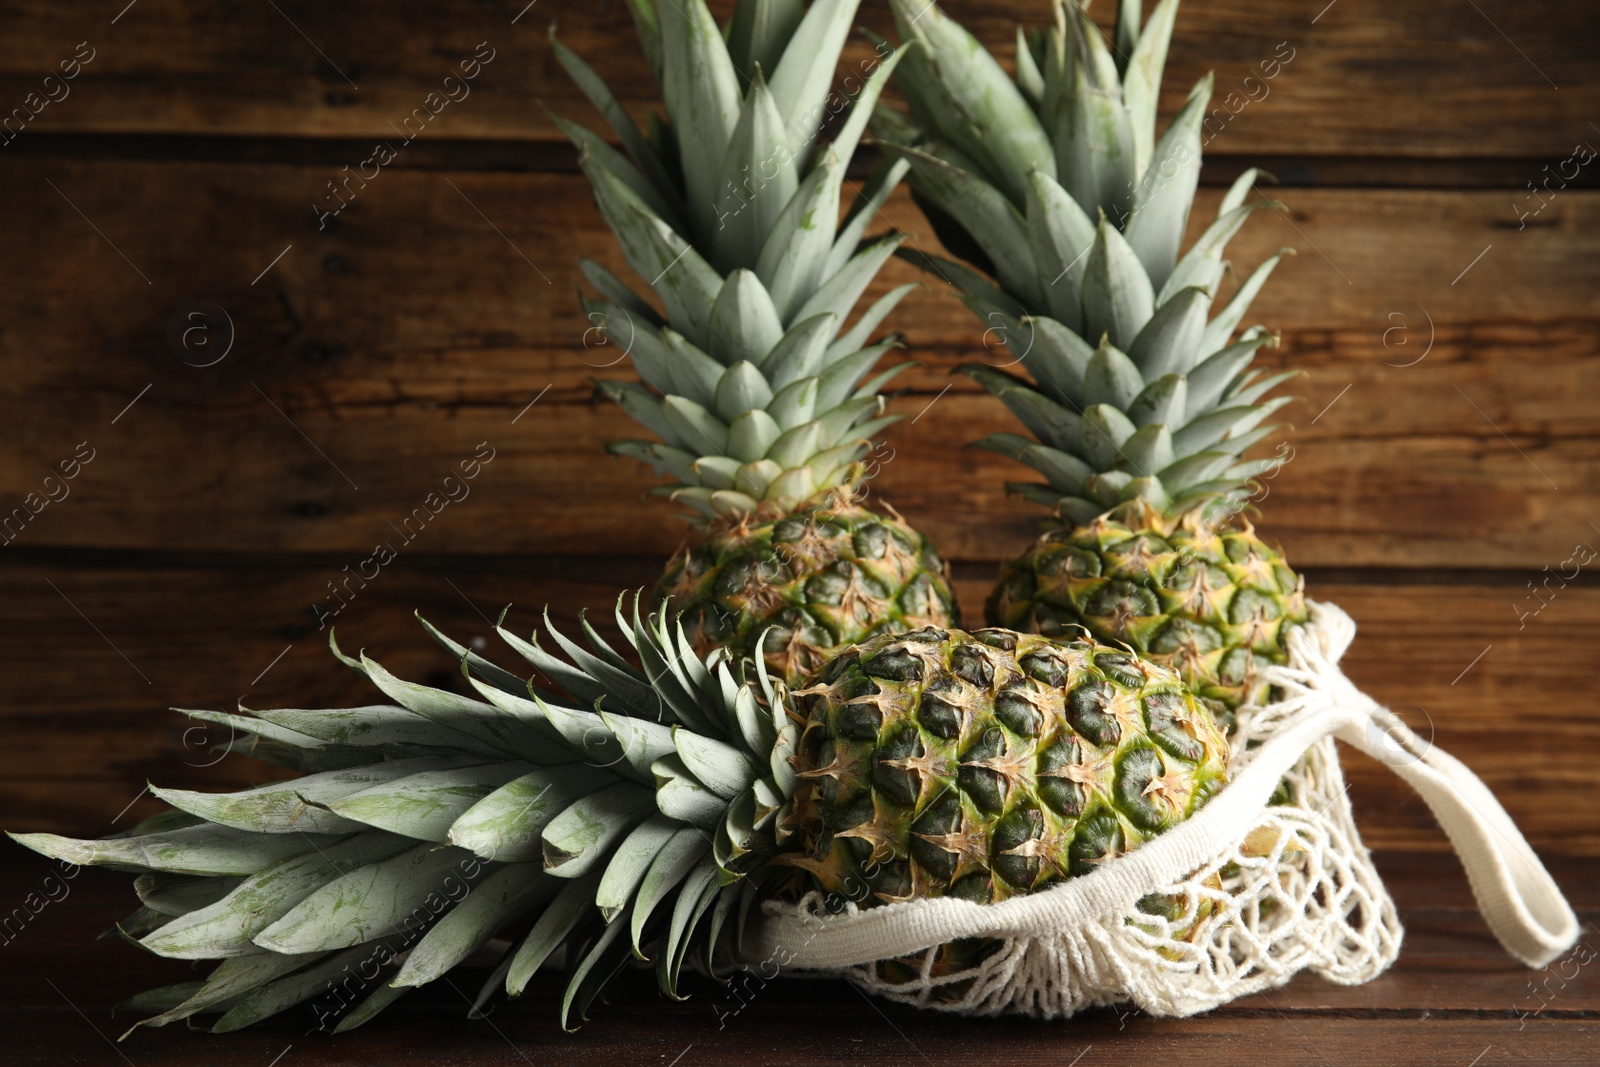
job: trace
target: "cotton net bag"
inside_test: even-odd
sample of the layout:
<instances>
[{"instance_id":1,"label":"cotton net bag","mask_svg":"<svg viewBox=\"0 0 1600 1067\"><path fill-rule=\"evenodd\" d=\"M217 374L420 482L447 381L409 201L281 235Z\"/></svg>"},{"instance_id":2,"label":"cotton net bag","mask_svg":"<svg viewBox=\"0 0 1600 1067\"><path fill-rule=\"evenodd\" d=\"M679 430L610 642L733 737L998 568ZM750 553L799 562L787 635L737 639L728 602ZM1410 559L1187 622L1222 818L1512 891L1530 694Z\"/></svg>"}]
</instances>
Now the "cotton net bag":
<instances>
[{"instance_id":1,"label":"cotton net bag","mask_svg":"<svg viewBox=\"0 0 1600 1067\"><path fill-rule=\"evenodd\" d=\"M797 902L769 901L747 938L744 956L792 973L844 977L874 994L913 1005L971 1015L1021 1014L1054 1019L1094 1005L1128 1004L1155 1016L1188 1016L1287 981L1304 968L1338 984L1360 984L1382 973L1397 956L1402 937L1394 906L1355 827L1334 742L1335 737L1381 760L1422 794L1462 860L1481 912L1507 952L1530 967L1541 967L1569 948L1579 934L1575 915L1500 804L1464 764L1419 739L1398 717L1358 690L1337 666L1356 632L1351 617L1332 604L1310 604L1310 622L1290 633L1287 664L1263 672L1279 699L1265 706L1240 708L1230 755L1230 783L1189 820L1087 874L1039 892L988 905L947 897L861 909L835 895L810 894ZM981 939L987 950L953 971L940 947L959 939Z\"/></svg>"}]
</instances>

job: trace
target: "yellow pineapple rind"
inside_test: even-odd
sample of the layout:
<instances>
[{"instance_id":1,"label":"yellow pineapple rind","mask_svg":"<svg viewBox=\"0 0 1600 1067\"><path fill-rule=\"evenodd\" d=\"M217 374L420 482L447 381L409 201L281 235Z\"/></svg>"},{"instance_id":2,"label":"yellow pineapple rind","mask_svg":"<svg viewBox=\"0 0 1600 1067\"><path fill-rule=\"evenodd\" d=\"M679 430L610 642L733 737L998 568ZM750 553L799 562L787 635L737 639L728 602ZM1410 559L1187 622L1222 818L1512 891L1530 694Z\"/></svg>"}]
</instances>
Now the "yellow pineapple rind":
<instances>
[{"instance_id":1,"label":"yellow pineapple rind","mask_svg":"<svg viewBox=\"0 0 1600 1067\"><path fill-rule=\"evenodd\" d=\"M1142 501L1134 501L1083 525L1046 531L1022 557L1005 566L985 606L987 623L1051 636L1082 626L1097 640L1128 644L1141 655L1173 668L1231 727L1231 712L1242 704L1264 701L1270 688L1258 678L1259 665L1285 662L1288 627L1308 620L1302 579L1290 569L1282 553L1262 540L1248 521L1238 516L1214 526L1199 508L1168 516Z\"/></svg>"}]
</instances>

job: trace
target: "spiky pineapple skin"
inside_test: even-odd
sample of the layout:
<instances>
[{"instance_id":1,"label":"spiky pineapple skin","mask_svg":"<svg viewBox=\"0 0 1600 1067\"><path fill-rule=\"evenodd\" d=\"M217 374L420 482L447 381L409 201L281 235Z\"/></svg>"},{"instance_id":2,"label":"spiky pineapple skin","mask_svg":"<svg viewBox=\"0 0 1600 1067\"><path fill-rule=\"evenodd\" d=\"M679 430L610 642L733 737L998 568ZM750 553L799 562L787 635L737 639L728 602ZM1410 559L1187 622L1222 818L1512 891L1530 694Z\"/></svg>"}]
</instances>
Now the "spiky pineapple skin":
<instances>
[{"instance_id":1,"label":"spiky pineapple skin","mask_svg":"<svg viewBox=\"0 0 1600 1067\"><path fill-rule=\"evenodd\" d=\"M1265 700L1269 687L1258 678L1260 665L1284 663L1289 627L1308 620L1302 581L1280 552L1260 538L1248 521L1237 518L1212 526L1197 509L1173 518L1137 502L1081 526L1047 531L1018 559L1006 566L986 603L986 621L993 625L1052 636L1083 626L1098 641L1127 643L1142 656L1174 668L1230 731L1235 708Z\"/></svg>"},{"instance_id":2,"label":"spiky pineapple skin","mask_svg":"<svg viewBox=\"0 0 1600 1067\"><path fill-rule=\"evenodd\" d=\"M1118 649L1002 630L954 631L929 629L876 637L830 662L813 686L795 693L796 710L806 718L795 759L799 778L793 823L806 847L793 860L823 892L847 894L861 906L949 895L984 903L1033 892L1078 875L1184 820L1226 781L1226 743L1220 729L1173 672Z\"/></svg>"},{"instance_id":3,"label":"spiky pineapple skin","mask_svg":"<svg viewBox=\"0 0 1600 1067\"><path fill-rule=\"evenodd\" d=\"M755 657L759 641L768 669L792 686L801 686L826 662L846 648L881 633L893 633L926 626L958 626L960 619L943 563L929 540L887 506L882 513L863 506L849 488L831 491L776 519L752 518L714 528L703 541L676 554L654 592L657 605L670 597L673 611L679 611L698 652L722 645L737 658Z\"/></svg>"}]
</instances>

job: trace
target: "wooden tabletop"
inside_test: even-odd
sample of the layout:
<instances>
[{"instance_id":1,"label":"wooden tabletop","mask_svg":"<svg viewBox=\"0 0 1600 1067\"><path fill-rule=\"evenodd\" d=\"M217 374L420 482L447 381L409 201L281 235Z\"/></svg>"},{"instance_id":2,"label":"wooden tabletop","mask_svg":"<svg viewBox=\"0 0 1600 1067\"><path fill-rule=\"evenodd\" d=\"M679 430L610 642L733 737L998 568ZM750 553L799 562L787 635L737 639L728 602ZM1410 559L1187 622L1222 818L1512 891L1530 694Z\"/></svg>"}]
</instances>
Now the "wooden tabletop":
<instances>
[{"instance_id":1,"label":"wooden tabletop","mask_svg":"<svg viewBox=\"0 0 1600 1067\"><path fill-rule=\"evenodd\" d=\"M1190 1019L1155 1019L1125 1008L1094 1010L1069 1020L966 1019L912 1010L873 999L840 981L779 979L738 999L704 978L688 983L689 1000L673 1003L660 997L648 972L626 976L591 1021L569 1035L555 1021L560 987L545 981L516 1002L501 1002L486 1021L466 1022L462 994L473 995L488 973L465 969L401 1000L360 1031L334 1038L314 1032L311 1014L292 1013L242 1032L217 1036L172 1027L138 1031L113 1049L113 1041L140 1016L110 1011L120 999L140 989L190 978L188 965L151 956L128 944L90 940L128 911L132 895L125 877L98 871L81 872L65 899L45 906L0 952L0 1062L11 1064L253 1065L473 1065L563 1064L617 1067L697 1067L702 1064L1075 1064L1085 1067L1197 1061L1253 1065L1434 1064L1461 1067L1507 1064L1594 1065L1600 1048L1600 860L1562 860L1552 870L1586 924L1579 950L1541 972L1528 971L1505 955L1476 914L1459 867L1448 855L1380 854L1376 862L1399 906L1406 935L1398 964L1363 987L1341 987L1305 973L1286 986ZM0 901L10 908L46 877L52 865L8 848Z\"/></svg>"},{"instance_id":2,"label":"wooden tabletop","mask_svg":"<svg viewBox=\"0 0 1600 1067\"><path fill-rule=\"evenodd\" d=\"M234 789L273 772L212 750L222 738L168 712L169 707L340 705L371 695L327 654L325 621L401 675L450 687L460 680L410 617L415 610L462 640L487 637L502 605L525 634L548 603L558 624L652 582L687 532L639 464L605 456L603 442L635 434L625 415L594 398L592 378L627 376L615 350L597 346L577 300L579 255L625 270L570 150L539 105L598 126L551 56L547 28L588 58L636 116L650 108L651 83L620 0L360 0L0 2L0 118L50 92L22 128L0 126L0 652L0 828L95 835L157 811L144 785ZM1280 247L1293 248L1249 314L1283 338L1265 362L1294 370L1293 454L1260 502L1259 527L1306 577L1308 595L1343 605L1361 629L1344 666L1357 683L1483 777L1593 922L1600 862L1597 562L1600 534L1600 161L1600 7L1548 0L1184 0L1162 95L1163 124L1208 69L1226 117L1211 119L1192 238L1241 169L1260 165L1278 177L1280 210L1258 212L1229 248L1238 275ZM874 1003L836 983L776 983L719 1030L714 988L665 1004L640 980L575 1037L553 1023L549 988L469 1024L446 986L401 1001L369 1032L329 1040L290 1020L220 1039L168 1029L112 1047L118 998L188 970L91 937L127 908L125 879L87 872L0 951L0 1062L63 1063L632 1063L898 1062L1379 1064L1599 1063L1597 971L1528 973L1503 956L1471 909L1463 880L1425 806L1385 766L1345 752L1357 820L1405 912L1409 938L1393 973L1352 990L1311 978L1186 1022L1096 1012L1067 1023L953 1020ZM919 366L896 381L891 453L873 487L949 557L969 619L976 616L1001 562L1023 551L1036 518L1002 489L1016 465L961 446L1009 421L955 366L1004 356L950 292L924 285L888 321ZM470 57L480 57L470 96L441 110L328 222L314 208ZM1002 57L1020 20L1040 21L1045 0L945 0ZM43 863L8 845L0 856L0 923L43 879ZM453 469L488 449L470 493L400 532ZM884 216L930 253L938 244L902 189ZM895 261L867 295L922 277ZM381 544L398 550L373 578L351 582ZM865 0L860 22L886 31L886 4ZM76 63L66 96L42 80ZM44 479L75 464L64 489Z\"/></svg>"}]
</instances>

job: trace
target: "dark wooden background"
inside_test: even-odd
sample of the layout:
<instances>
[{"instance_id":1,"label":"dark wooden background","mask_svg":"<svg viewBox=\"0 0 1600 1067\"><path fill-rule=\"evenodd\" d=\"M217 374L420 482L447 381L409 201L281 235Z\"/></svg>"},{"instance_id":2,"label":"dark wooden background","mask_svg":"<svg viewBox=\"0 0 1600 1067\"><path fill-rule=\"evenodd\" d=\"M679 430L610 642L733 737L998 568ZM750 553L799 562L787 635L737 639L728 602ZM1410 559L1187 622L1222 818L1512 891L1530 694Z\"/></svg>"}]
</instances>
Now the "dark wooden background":
<instances>
[{"instance_id":1,"label":"dark wooden background","mask_svg":"<svg viewBox=\"0 0 1600 1067\"><path fill-rule=\"evenodd\" d=\"M598 123L552 61L547 26L596 65L637 113L653 91L622 4L555 0L210 4L192 0L0 1L0 111L19 107L61 60L94 51L69 90L1 148L0 515L9 514L84 442L95 458L0 550L0 826L92 834L156 810L142 785L251 784L271 772L236 757L220 760L169 706L324 705L368 696L328 654L312 606L384 541L401 552L336 618L340 637L404 674L448 684L454 673L408 616L414 608L457 636L482 636L503 604L525 631L546 602L559 620L651 581L686 531L637 465L600 452L632 425L590 392L618 353L589 343L576 294L580 254L622 267L570 152L541 108ZM1481 774L1545 855L1600 856L1597 687L1600 593L1592 563L1540 603L1529 590L1586 544L1600 548L1600 162L1576 163L1600 144L1600 13L1581 3L1188 0L1180 14L1164 100L1169 115L1197 76L1214 69L1218 94L1256 94L1209 144L1198 219L1244 166L1261 165L1278 176L1286 213L1260 212L1232 246L1242 267L1285 245L1294 248L1250 314L1284 337L1268 361L1306 372L1293 386L1294 457L1272 484L1258 524L1306 575L1310 594L1345 606L1362 628L1347 668L1358 683ZM1025 546L1033 517L1000 489L1015 468L960 445L1007 420L951 367L986 353L980 329L947 291L915 293L892 320L921 369L902 377L894 451L875 487L954 559L962 603L975 615L998 564ZM464 100L450 105L323 230L311 205L364 158L483 41L495 51ZM1390 855L1446 848L1426 809L1383 767L1351 755L1352 793L1367 841ZM483 442L496 458L410 545L393 528ZM1044 3L951 1L947 6L996 47ZM903 195L888 213L929 251L937 244ZM1287 47L1294 57L1265 85L1244 80ZM180 342L187 312L203 305L208 328ZM883 5L868 2L861 21L885 29ZM918 277L895 263L879 288ZM1429 877L1458 881L1454 864L1432 864Z\"/></svg>"}]
</instances>

